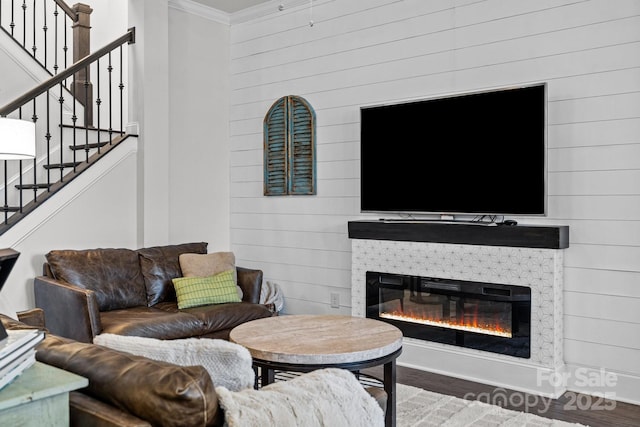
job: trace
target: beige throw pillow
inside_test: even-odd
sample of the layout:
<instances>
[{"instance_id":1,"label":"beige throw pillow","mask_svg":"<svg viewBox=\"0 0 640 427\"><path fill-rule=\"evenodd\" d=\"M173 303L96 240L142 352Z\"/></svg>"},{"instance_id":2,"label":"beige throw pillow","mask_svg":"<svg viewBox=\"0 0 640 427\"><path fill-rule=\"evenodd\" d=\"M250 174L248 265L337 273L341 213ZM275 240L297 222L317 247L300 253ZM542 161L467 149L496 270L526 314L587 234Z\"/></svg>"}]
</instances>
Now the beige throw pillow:
<instances>
[{"instance_id":1,"label":"beige throw pillow","mask_svg":"<svg viewBox=\"0 0 640 427\"><path fill-rule=\"evenodd\" d=\"M233 270L233 280L237 287L239 297L242 301L243 294L242 290L237 284L237 273L235 265L235 256L233 252L215 252L207 254L184 253L179 256L180 267L182 271L183 277L206 277L215 275L229 270Z\"/></svg>"}]
</instances>

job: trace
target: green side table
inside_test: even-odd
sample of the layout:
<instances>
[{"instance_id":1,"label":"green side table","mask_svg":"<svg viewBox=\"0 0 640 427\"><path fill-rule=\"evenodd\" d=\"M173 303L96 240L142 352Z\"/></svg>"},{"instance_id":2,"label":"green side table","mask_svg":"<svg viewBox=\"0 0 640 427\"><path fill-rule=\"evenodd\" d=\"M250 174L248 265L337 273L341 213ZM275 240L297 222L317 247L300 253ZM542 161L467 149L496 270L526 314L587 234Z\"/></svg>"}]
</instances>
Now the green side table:
<instances>
[{"instance_id":1,"label":"green side table","mask_svg":"<svg viewBox=\"0 0 640 427\"><path fill-rule=\"evenodd\" d=\"M0 426L23 426L28 427L69 426L69 392L87 386L89 381L85 378L77 375L42 363L37 362L19 376L9 384L0 390Z\"/></svg>"}]
</instances>

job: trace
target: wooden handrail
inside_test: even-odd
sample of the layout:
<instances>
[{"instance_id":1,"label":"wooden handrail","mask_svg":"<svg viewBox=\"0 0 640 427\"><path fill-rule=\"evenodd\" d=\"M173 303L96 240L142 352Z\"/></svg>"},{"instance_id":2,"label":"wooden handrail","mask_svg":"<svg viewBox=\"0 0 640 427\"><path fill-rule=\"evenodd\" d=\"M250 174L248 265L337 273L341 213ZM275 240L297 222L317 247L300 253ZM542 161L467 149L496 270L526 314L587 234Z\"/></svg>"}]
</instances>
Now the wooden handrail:
<instances>
[{"instance_id":1,"label":"wooden handrail","mask_svg":"<svg viewBox=\"0 0 640 427\"><path fill-rule=\"evenodd\" d=\"M54 0L57 5L62 9L69 18L71 18L74 22L77 21L77 15L75 11L68 5L62 0Z\"/></svg>"},{"instance_id":2,"label":"wooden handrail","mask_svg":"<svg viewBox=\"0 0 640 427\"><path fill-rule=\"evenodd\" d=\"M89 65L106 54L125 43L131 44L135 43L135 27L131 27L127 33L89 55L78 61L63 71L45 81L19 97L0 108L0 117L5 117L9 114L41 94L52 88L61 82Z\"/></svg>"}]
</instances>

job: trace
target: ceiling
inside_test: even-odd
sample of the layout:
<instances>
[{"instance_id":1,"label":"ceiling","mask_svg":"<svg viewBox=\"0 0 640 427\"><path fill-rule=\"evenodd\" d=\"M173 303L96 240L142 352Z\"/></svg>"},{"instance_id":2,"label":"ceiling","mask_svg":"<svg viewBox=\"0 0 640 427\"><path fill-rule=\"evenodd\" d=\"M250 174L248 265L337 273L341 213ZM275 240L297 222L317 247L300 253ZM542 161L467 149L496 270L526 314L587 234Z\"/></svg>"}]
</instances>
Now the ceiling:
<instances>
[{"instance_id":1,"label":"ceiling","mask_svg":"<svg viewBox=\"0 0 640 427\"><path fill-rule=\"evenodd\" d=\"M194 0L196 2L227 13L234 13L244 9L252 7L261 4L269 2L271 0Z\"/></svg>"}]
</instances>

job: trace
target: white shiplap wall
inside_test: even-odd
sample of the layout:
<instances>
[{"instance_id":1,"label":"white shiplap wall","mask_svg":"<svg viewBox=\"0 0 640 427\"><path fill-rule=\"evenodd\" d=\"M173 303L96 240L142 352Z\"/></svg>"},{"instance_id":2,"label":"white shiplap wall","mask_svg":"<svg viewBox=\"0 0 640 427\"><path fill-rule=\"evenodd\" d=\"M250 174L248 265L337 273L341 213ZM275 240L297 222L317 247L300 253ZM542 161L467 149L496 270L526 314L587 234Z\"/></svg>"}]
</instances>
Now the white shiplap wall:
<instances>
[{"instance_id":1,"label":"white shiplap wall","mask_svg":"<svg viewBox=\"0 0 640 427\"><path fill-rule=\"evenodd\" d=\"M310 9L300 5L231 26L231 241L239 263L264 269L266 280L278 283L285 293L287 313L350 313L351 251L346 222L363 217L359 210L359 106L541 81L548 83L548 156L549 210L547 218L517 218L520 222L570 225L572 246L565 253L565 358L571 369L603 367L619 374L618 398L640 402L640 253L640 0L483 0L315 0L313 10L314 27L309 27ZM289 93L305 97L317 111L317 196L269 197L262 196L262 118L273 101ZM329 303L332 291L340 294L341 309L331 309Z\"/></svg>"}]
</instances>

